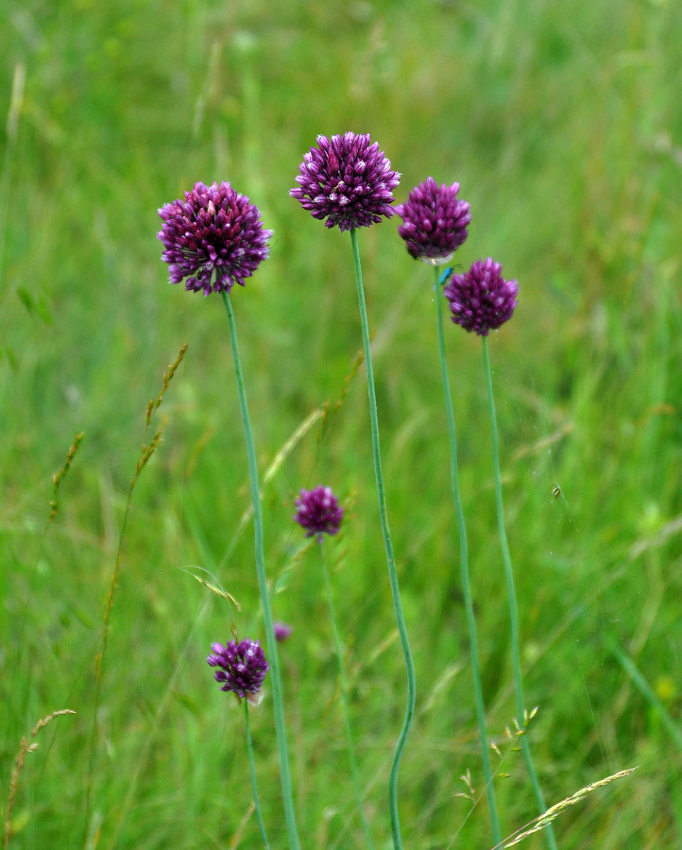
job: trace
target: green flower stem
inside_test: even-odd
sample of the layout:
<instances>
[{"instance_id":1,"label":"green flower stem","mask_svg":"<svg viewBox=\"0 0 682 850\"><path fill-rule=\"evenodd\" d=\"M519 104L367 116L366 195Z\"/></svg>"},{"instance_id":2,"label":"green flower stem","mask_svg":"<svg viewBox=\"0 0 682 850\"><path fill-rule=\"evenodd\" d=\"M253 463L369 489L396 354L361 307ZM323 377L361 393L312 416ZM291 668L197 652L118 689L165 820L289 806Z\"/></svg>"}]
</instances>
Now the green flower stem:
<instances>
[{"instance_id":1,"label":"green flower stem","mask_svg":"<svg viewBox=\"0 0 682 850\"><path fill-rule=\"evenodd\" d=\"M505 525L499 456L499 442L491 375L487 336L482 336L483 355L490 415L493 450L493 459L498 529L507 586L510 623L513 671L515 686L517 721L520 728L526 727L526 710L524 697L520 656L520 648L518 612L513 572ZM547 808L540 786L533 762L527 735L522 735L521 740L521 747L529 776L540 812L544 814ZM550 850L558 850L552 825L548 824L544 831Z\"/></svg>"},{"instance_id":2,"label":"green flower stem","mask_svg":"<svg viewBox=\"0 0 682 850\"><path fill-rule=\"evenodd\" d=\"M363 344L368 388L370 423L380 522L384 541L390 583L396 620L406 667L407 685L407 700L405 716L392 761L389 779L389 807L392 835L395 850L401 850L402 846L399 820L397 790L399 766L414 716L416 695L415 671L402 609L399 586L386 506L380 447L377 407L370 344L367 314L356 228L352 228L350 232L353 254L362 332Z\"/></svg>"},{"instance_id":3,"label":"green flower stem","mask_svg":"<svg viewBox=\"0 0 682 850\"><path fill-rule=\"evenodd\" d=\"M283 706L282 688L277 647L274 631L269 592L265 567L263 526L256 455L239 352L235 318L229 296L226 292L222 292L229 325L231 346L238 392L241 414L244 429L247 451L254 523L256 568L262 608L271 677L276 731L285 817L291 850L300 850L300 843L297 831L291 784Z\"/></svg>"},{"instance_id":4,"label":"green flower stem","mask_svg":"<svg viewBox=\"0 0 682 850\"><path fill-rule=\"evenodd\" d=\"M486 792L491 821L494 842L496 846L502 844L502 836L497 809L490 758L490 748L487 733L485 711L481 678L476 624L470 583L467 534L459 484L457 439L452 399L446 361L442 322L442 299L439 268L434 266L438 345L446 414L450 445L450 472L452 493L457 517L460 545L460 573L469 637L471 663L475 703Z\"/></svg>"},{"instance_id":5,"label":"green flower stem","mask_svg":"<svg viewBox=\"0 0 682 850\"><path fill-rule=\"evenodd\" d=\"M247 748L249 759L250 769L252 784L253 799L257 818L263 841L264 847L270 850L270 848L261 811L258 792L251 732L250 728L249 707L248 698L241 699L244 705L246 737Z\"/></svg>"},{"instance_id":6,"label":"green flower stem","mask_svg":"<svg viewBox=\"0 0 682 850\"><path fill-rule=\"evenodd\" d=\"M368 823L365 815L360 784L350 717L349 699L348 695L349 691L344 667L342 647L335 612L332 589L329 572L321 535L318 535L318 544L324 577L329 610L338 665L341 694L350 768L359 812L368 848L374 847Z\"/></svg>"}]
</instances>

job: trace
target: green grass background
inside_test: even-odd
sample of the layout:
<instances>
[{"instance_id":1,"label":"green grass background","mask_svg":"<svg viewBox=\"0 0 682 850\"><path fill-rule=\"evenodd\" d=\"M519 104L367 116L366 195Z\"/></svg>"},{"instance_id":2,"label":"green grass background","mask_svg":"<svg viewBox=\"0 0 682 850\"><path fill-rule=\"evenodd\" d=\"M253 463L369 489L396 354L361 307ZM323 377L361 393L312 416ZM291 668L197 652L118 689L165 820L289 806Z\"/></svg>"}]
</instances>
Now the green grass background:
<instances>
[{"instance_id":1,"label":"green grass background","mask_svg":"<svg viewBox=\"0 0 682 850\"><path fill-rule=\"evenodd\" d=\"M12 848L77 848L130 848L260 847L251 798L240 708L217 689L205 661L210 641L262 634L250 524L239 526L249 502L246 460L222 303L169 286L160 255L158 208L198 181L229 180L258 205L273 236L271 257L234 299L259 458L264 471L307 415L327 401L332 409L287 455L263 494L269 576L278 584L273 613L295 629L281 649L295 798L305 848L362 847L349 773L320 563L290 520L298 488L329 483L348 505L342 533L327 544L353 688L354 727L370 822L379 847L390 846L385 782L404 707L404 680L378 523L362 369L352 377L360 340L348 234L327 231L288 197L299 163L319 132L369 131L403 175L398 201L425 176L460 184L474 219L458 264L491 255L521 284L515 319L491 338L510 544L517 577L528 705L541 707L530 736L547 801L553 802L620 768L639 765L636 775L595 793L555 823L560 848L670 848L682 846L681 658L682 492L680 237L682 230L681 6L672 0L484 2L197 2L1 0L0 5L0 109L3 121L0 211L0 781L7 790L15 752L38 718L67 706L79 715L53 720L20 776ZM407 256L395 219L361 233L390 515L418 683L417 715L399 779L402 825L406 848L491 847L485 803L472 812L459 777L468 768L482 793L436 347L430 270ZM446 342L456 409L489 730L501 747L514 711L503 573L497 539L480 341L448 323ZM137 482L126 535L103 682L90 825L85 824L88 743L93 721L94 665L129 482L145 435L144 410L182 342L190 347L158 414L165 441ZM267 698L251 717L265 817L275 847L285 847L271 703ZM511 754L496 781L505 835L536 815L521 759ZM60 490L60 513L44 534L52 481L78 431L87 435ZM208 569L242 604L240 615L193 580L184 567ZM653 693L637 685L613 646L633 662ZM23 97L11 108L11 92L24 74Z\"/></svg>"}]
</instances>

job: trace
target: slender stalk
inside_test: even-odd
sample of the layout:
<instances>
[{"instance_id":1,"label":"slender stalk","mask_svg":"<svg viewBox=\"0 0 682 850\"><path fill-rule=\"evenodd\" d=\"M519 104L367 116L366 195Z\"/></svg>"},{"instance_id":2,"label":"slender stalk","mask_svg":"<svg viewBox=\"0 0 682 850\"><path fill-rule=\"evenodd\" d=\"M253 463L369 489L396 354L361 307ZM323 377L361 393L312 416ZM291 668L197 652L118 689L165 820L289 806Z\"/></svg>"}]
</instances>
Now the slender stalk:
<instances>
[{"instance_id":1,"label":"slender stalk","mask_svg":"<svg viewBox=\"0 0 682 850\"><path fill-rule=\"evenodd\" d=\"M92 730L90 740L85 797L85 827L86 833L84 839L85 846L87 846L91 812L91 799L95 778L96 745L99 729L99 709L101 697L103 673L114 603L119 584L122 559L123 545L130 513L134 489L144 468L159 446L162 434L158 430L148 444L144 443L141 447L133 476L131 480L120 530L114 567L112 573L106 605L99 651L95 658L95 687ZM147 429L150 424L147 418Z\"/></svg>"},{"instance_id":2,"label":"slender stalk","mask_svg":"<svg viewBox=\"0 0 682 850\"><path fill-rule=\"evenodd\" d=\"M470 581L468 555L468 541L464 514L459 485L458 458L457 440L453 406L446 362L442 322L442 298L439 269L434 266L438 346L450 447L450 467L451 487L458 525L460 545L460 572L469 638L472 674L475 703L486 792L491 821L494 844L502 843L502 836L497 809L490 758L480 668L477 631Z\"/></svg>"},{"instance_id":3,"label":"slender stalk","mask_svg":"<svg viewBox=\"0 0 682 850\"><path fill-rule=\"evenodd\" d=\"M244 706L246 737L247 748L249 760L252 785L253 799L257 818L265 849L270 850L270 846L268 840L259 801L253 749L250 727L249 708L248 699L244 698L242 701Z\"/></svg>"},{"instance_id":4,"label":"slender stalk","mask_svg":"<svg viewBox=\"0 0 682 850\"><path fill-rule=\"evenodd\" d=\"M102 682L112 612L120 575L123 542L125 538L134 485L134 479L129 489L119 535L116 556L108 593L99 650L95 658L95 687L92 716L92 724L89 745L85 791L84 846L88 845L88 832L90 824L93 788L95 783L95 772L96 748L99 729L99 709L101 700Z\"/></svg>"},{"instance_id":5,"label":"slender stalk","mask_svg":"<svg viewBox=\"0 0 682 850\"><path fill-rule=\"evenodd\" d=\"M159 429L149 441L142 444L133 475L130 482L124 513L120 529L116 556L107 599L99 651L95 658L95 687L92 730L90 740L85 791L85 827L84 846L89 847L91 843L89 832L91 828L91 800L95 777L96 746L99 728L99 709L101 697L103 673L114 602L119 582L122 559L123 545L130 513L133 492L141 474L160 445L162 433ZM157 397L149 402L145 410L146 430L148 434L153 415L160 405L173 377L185 354L188 347L185 343L180 349L175 359L169 366L163 377L162 385ZM50 504L51 510L48 522L53 520L58 511L58 489L61 481L68 471L83 435L79 434L68 451L66 463L53 479L53 498Z\"/></svg>"},{"instance_id":6,"label":"slender stalk","mask_svg":"<svg viewBox=\"0 0 682 850\"><path fill-rule=\"evenodd\" d=\"M392 761L389 779L389 807L392 835L395 850L401 850L402 846L399 819L397 792L399 766L414 716L416 695L415 670L403 614L393 548L387 514L381 457L377 408L366 306L356 229L352 228L350 232L359 304L369 400L370 425L380 521L385 548L389 578L396 620L406 667L407 687L407 696L405 716Z\"/></svg>"},{"instance_id":7,"label":"slender stalk","mask_svg":"<svg viewBox=\"0 0 682 850\"><path fill-rule=\"evenodd\" d=\"M369 827L364 810L356 758L352 729L350 720L349 697L349 690L344 668L342 647L335 612L332 589L329 572L321 535L318 538L318 544L323 571L337 659L342 702L350 768L359 813L368 848L374 847Z\"/></svg>"},{"instance_id":8,"label":"slender stalk","mask_svg":"<svg viewBox=\"0 0 682 850\"><path fill-rule=\"evenodd\" d=\"M499 456L499 442L491 376L487 336L482 336L483 356L491 425L496 502L498 529L507 586L510 623L512 659L516 701L517 721L521 729L525 724L526 715L521 666L518 612L513 571L505 527ZM540 812L544 813L547 808L533 762L527 734L521 737L521 747L529 776ZM550 850L558 850L552 825L548 825L544 831Z\"/></svg>"},{"instance_id":9,"label":"slender stalk","mask_svg":"<svg viewBox=\"0 0 682 850\"><path fill-rule=\"evenodd\" d=\"M161 431L157 432L148 444L144 443L141 447L134 474L130 483L123 517L120 528L116 555L107 598L99 650L95 658L94 670L95 676L95 686L92 728L90 739L85 792L85 827L84 846L88 846L88 831L90 826L92 793L95 785L96 748L99 729L99 710L101 698L103 674L114 603L119 584L122 560L123 545L130 513L134 489L142 471L158 447L161 440Z\"/></svg>"},{"instance_id":10,"label":"slender stalk","mask_svg":"<svg viewBox=\"0 0 682 850\"><path fill-rule=\"evenodd\" d=\"M17 637L15 641L16 651L10 674L11 678L7 691L13 695L13 710L18 717L27 714L26 701L32 691L32 670L30 664L22 664L22 660L27 649L27 642L24 638L29 607L34 603L31 591L43 553L49 529L59 512L59 494L61 482L68 473L79 446L85 435L83 431L76 435L68 451L64 464L58 472L53 475L52 480L53 484L52 497L49 504L50 510L39 537L30 580L29 580L18 621ZM8 711L4 715L5 727L4 739L8 741L11 734L10 724L12 712ZM20 689L18 683L18 673L29 670L25 688ZM0 233L3 228L0 223Z\"/></svg>"},{"instance_id":11,"label":"slender stalk","mask_svg":"<svg viewBox=\"0 0 682 850\"><path fill-rule=\"evenodd\" d=\"M253 510L254 525L256 569L262 608L272 685L276 732L285 817L291 850L300 850L300 843L297 830L293 800L284 717L281 678L277 647L274 631L269 592L265 567L263 526L256 455L239 352L235 319L229 295L223 291L222 294L229 325L231 346L241 413L246 443Z\"/></svg>"}]
</instances>

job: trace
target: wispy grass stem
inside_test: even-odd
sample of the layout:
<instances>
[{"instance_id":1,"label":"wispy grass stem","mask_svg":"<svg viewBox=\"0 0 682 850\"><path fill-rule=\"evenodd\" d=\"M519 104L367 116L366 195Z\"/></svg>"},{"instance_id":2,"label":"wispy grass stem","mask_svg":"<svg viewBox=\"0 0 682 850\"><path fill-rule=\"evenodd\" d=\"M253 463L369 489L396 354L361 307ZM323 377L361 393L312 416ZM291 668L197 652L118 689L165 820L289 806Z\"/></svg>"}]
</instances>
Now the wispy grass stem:
<instances>
[{"instance_id":1,"label":"wispy grass stem","mask_svg":"<svg viewBox=\"0 0 682 850\"><path fill-rule=\"evenodd\" d=\"M222 296L228 320L232 353L241 413L245 436L253 510L254 525L256 569L262 608L271 677L276 731L285 817L291 850L300 850L291 785L291 781L283 706L283 699L279 661L272 616L269 591L265 566L263 525L256 455L239 352L235 318L229 295L223 291Z\"/></svg>"},{"instance_id":2,"label":"wispy grass stem","mask_svg":"<svg viewBox=\"0 0 682 850\"><path fill-rule=\"evenodd\" d=\"M37 743L32 743L40 730L46 726L56 717L67 715L73 715L77 713L70 709L63 709L54 712L38 721L32 730L28 738L22 736L19 751L16 756L10 775L9 795L4 814L3 846L4 850L8 847L12 833L12 816L19 778L25 763L26 755L37 748Z\"/></svg>"},{"instance_id":3,"label":"wispy grass stem","mask_svg":"<svg viewBox=\"0 0 682 850\"><path fill-rule=\"evenodd\" d=\"M149 445L143 443L136 466L136 470L130 483L123 516L119 531L117 548L108 591L99 648L95 658L94 668L95 682L92 716L92 722L87 765L87 774L85 790L85 828L84 847L89 846L89 838L92 798L96 777L95 765L99 730L99 712L101 700L103 675L114 603L119 585L123 548L131 508L133 492L141 471L158 446L162 435L158 431Z\"/></svg>"},{"instance_id":4,"label":"wispy grass stem","mask_svg":"<svg viewBox=\"0 0 682 850\"><path fill-rule=\"evenodd\" d=\"M434 272L438 346L450 448L450 468L451 486L458 526L460 545L460 574L469 638L471 664L475 703L486 792L491 821L492 831L495 844L502 842L502 834L498 816L490 757L490 748L488 739L481 677L476 623L470 581L468 555L468 541L464 513L459 486L458 453L455 420L446 359L443 333L441 276L437 265ZM447 277L447 271L443 278Z\"/></svg>"},{"instance_id":5,"label":"wispy grass stem","mask_svg":"<svg viewBox=\"0 0 682 850\"><path fill-rule=\"evenodd\" d=\"M520 647L518 611L512 563L507 539L504 515L499 454L499 441L491 375L487 336L482 336L484 368L490 414L497 518L499 535L507 587L510 624L512 659L518 726L524 727L526 715L520 655ZM528 773L540 813L544 813L547 808L534 765L527 736L522 736L521 746ZM545 828L544 833L550 850L558 850L552 825L548 824Z\"/></svg>"},{"instance_id":6,"label":"wispy grass stem","mask_svg":"<svg viewBox=\"0 0 682 850\"><path fill-rule=\"evenodd\" d=\"M21 113L24 96L24 89L26 77L26 68L24 62L17 62L14 67L11 95L6 124L6 139L2 164L0 168L0 297L8 291L8 287L2 285L3 281L4 261L4 247L12 168L16 149L19 117Z\"/></svg>"},{"instance_id":7,"label":"wispy grass stem","mask_svg":"<svg viewBox=\"0 0 682 850\"><path fill-rule=\"evenodd\" d=\"M85 797L85 828L84 847L89 846L92 791L95 781L96 744L99 731L99 710L101 698L103 674L112 614L120 577L123 548L134 490L142 472L160 445L162 434L159 429L148 443L143 443L137 460L135 470L130 482L123 516L119 532L117 549L108 592L99 650L95 658L94 670L95 674L95 688L93 708L93 718L88 755ZM164 374L161 388L157 398L150 401L145 410L146 431L149 431L153 414L158 410L172 379L186 353L188 346L184 344ZM57 494L60 481L66 474L80 442L78 435L67 456L67 462L60 472L53 477L54 492L51 507L50 520L54 517L58 508Z\"/></svg>"},{"instance_id":8,"label":"wispy grass stem","mask_svg":"<svg viewBox=\"0 0 682 850\"><path fill-rule=\"evenodd\" d=\"M345 672L342 647L336 617L329 571L322 538L319 535L318 544L323 572L337 660L339 673L339 678L350 769L356 798L358 810L368 848L374 847L364 808L355 752L354 741L350 717L349 692L347 678Z\"/></svg>"},{"instance_id":9,"label":"wispy grass stem","mask_svg":"<svg viewBox=\"0 0 682 850\"><path fill-rule=\"evenodd\" d=\"M377 408L366 305L356 228L352 228L350 232L361 322L369 401L370 426L380 521L384 542L395 615L406 667L407 685L406 709L402 728L395 749L389 777L389 810L393 841L395 850L402 848L399 819L397 791L399 766L414 716L416 697L416 688L414 664L410 648L402 607L394 553L387 513L381 456Z\"/></svg>"}]
</instances>

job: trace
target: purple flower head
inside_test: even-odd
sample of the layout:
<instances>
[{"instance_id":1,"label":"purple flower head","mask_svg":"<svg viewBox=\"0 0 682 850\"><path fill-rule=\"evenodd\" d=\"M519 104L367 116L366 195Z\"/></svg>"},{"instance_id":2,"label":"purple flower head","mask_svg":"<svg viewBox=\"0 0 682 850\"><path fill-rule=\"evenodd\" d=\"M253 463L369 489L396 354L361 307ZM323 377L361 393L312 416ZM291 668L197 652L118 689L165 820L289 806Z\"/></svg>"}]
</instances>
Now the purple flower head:
<instances>
[{"instance_id":1,"label":"purple flower head","mask_svg":"<svg viewBox=\"0 0 682 850\"><path fill-rule=\"evenodd\" d=\"M517 302L518 284L516 280L506 281L501 275L502 266L489 258L474 262L469 271L462 275L454 275L444 289L444 293L449 302L452 321L468 331L475 331L478 335L486 336L491 329L496 329L511 318Z\"/></svg>"},{"instance_id":2,"label":"purple flower head","mask_svg":"<svg viewBox=\"0 0 682 850\"><path fill-rule=\"evenodd\" d=\"M223 683L221 691L232 691L240 698L247 697L251 703L252 699L260 690L266 673L269 667L259 641L252 641L248 638L240 642L230 640L225 647L218 643L211 644L212 653L207 658L207 663L212 667L220 667L215 673L215 681Z\"/></svg>"},{"instance_id":3,"label":"purple flower head","mask_svg":"<svg viewBox=\"0 0 682 850\"><path fill-rule=\"evenodd\" d=\"M394 200L392 192L399 184L400 174L391 170L390 163L376 142L370 143L370 134L358 134L349 131L341 135L334 135L329 139L322 135L317 135L317 145L304 155L296 181L300 185L290 190L290 195L298 200L316 219L324 220L327 228L338 226L341 231L381 223L381 216L390 217L396 212L391 205Z\"/></svg>"},{"instance_id":4,"label":"purple flower head","mask_svg":"<svg viewBox=\"0 0 682 850\"><path fill-rule=\"evenodd\" d=\"M452 257L456 249L466 240L468 234L467 225L471 222L470 206L467 202L456 199L460 184L456 182L449 186L444 184L439 187L433 177L429 177L409 193L407 202L395 208L404 221L397 232L405 240L408 252L412 257L437 265L448 262Z\"/></svg>"},{"instance_id":5,"label":"purple flower head","mask_svg":"<svg viewBox=\"0 0 682 850\"><path fill-rule=\"evenodd\" d=\"M283 642L289 638L293 631L292 627L285 623L277 621L273 623L273 630L275 635L275 639L279 642Z\"/></svg>"},{"instance_id":6,"label":"purple flower head","mask_svg":"<svg viewBox=\"0 0 682 850\"><path fill-rule=\"evenodd\" d=\"M317 535L319 540L326 533L332 535L337 534L343 515L343 510L340 506L337 499L329 487L320 486L310 491L302 489L299 497L296 501L297 512L293 519L306 530L306 537Z\"/></svg>"},{"instance_id":7,"label":"purple flower head","mask_svg":"<svg viewBox=\"0 0 682 850\"><path fill-rule=\"evenodd\" d=\"M178 199L161 207L158 213L164 223L158 237L165 247L161 259L169 265L169 278L171 283L179 283L186 277L185 290L208 294L212 292L230 292L235 282L243 286L245 278L250 277L269 252L267 242L273 232L264 228L259 217L259 210L246 196L238 194L228 182L214 183L209 187L198 181L191 192L185 192L185 201Z\"/></svg>"}]
</instances>

